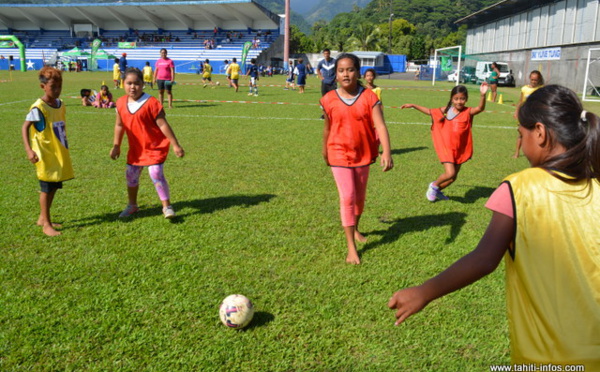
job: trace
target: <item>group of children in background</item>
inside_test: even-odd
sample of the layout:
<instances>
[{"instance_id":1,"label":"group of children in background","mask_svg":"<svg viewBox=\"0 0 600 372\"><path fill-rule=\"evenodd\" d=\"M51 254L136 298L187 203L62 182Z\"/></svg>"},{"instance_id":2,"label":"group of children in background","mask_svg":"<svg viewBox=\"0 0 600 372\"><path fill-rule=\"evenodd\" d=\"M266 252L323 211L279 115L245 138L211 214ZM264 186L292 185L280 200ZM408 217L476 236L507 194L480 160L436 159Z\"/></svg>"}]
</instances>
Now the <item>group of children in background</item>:
<instances>
[{"instance_id":1,"label":"group of children in background","mask_svg":"<svg viewBox=\"0 0 600 372\"><path fill-rule=\"evenodd\" d=\"M514 363L584 364L587 370L600 370L600 230L595 225L600 218L600 120L595 114L587 112L574 92L564 87L554 85L543 87L542 74L535 70L530 76L530 83L523 93L517 109L519 139L524 153L532 167L507 177L491 196L486 205L493 213L487 229L476 248L439 275L418 286L401 290L393 294L387 306L396 310L397 326L435 299L462 288L493 272L504 256L506 265L511 357ZM390 140L381 105L381 90L374 84L375 70L365 74L366 87L360 81L360 60L353 54L343 53L335 61L337 88L325 94L320 101L324 114L322 153L325 162L331 169L340 197L340 213L347 246L346 263L361 264L356 242L367 241L358 227L364 209L370 165L381 155L380 165L385 173L393 168ZM124 85L125 93L116 103L117 115L110 158L118 159L123 135L127 133L129 144L126 172L129 204L118 217L127 217L137 212L138 181L142 167L147 167L162 203L164 216L171 219L175 214L170 203L169 188L163 173L163 165L171 145L178 158L185 154L167 121L160 101L143 92L143 75L138 69L130 68L125 73ZM40 201L41 212L37 222L46 234L52 236L60 234L51 220L50 209L57 189L62 188L62 182L74 178L66 138L64 105L59 98L63 81L59 70L46 66L40 72L40 85L45 94L33 104L22 128L22 135L28 159L36 165L41 188ZM467 107L468 92L462 85L452 89L447 105L440 108L429 108L407 103L402 108L413 108L431 117L433 145L444 170L427 188L426 197L429 201L448 200L442 190L454 182L463 164L470 159L473 151L471 130L474 116L484 111L488 86L484 82L479 89L480 96L477 107Z\"/></svg>"}]
</instances>

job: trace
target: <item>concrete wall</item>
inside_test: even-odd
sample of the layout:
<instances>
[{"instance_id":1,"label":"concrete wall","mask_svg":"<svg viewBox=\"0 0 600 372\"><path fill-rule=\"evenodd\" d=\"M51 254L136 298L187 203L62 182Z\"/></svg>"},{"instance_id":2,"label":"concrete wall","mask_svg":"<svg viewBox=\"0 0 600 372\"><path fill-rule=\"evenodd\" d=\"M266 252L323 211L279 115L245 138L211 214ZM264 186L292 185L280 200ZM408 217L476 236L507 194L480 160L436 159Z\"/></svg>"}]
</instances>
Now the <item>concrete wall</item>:
<instances>
[{"instance_id":1,"label":"concrete wall","mask_svg":"<svg viewBox=\"0 0 600 372\"><path fill-rule=\"evenodd\" d=\"M588 52L589 48L600 48L600 43L591 43L589 44L561 47L561 60L535 61L531 60L531 49L484 54L469 54L474 59L467 59L466 66L474 66L478 60L483 61L490 61L507 62L512 70L515 78L517 87L527 84L529 73L533 70L539 70L544 77L546 84L557 84L565 86L579 93L583 92ZM595 85L600 86L600 61L598 61L590 71L590 79L595 82ZM600 57L600 52L595 55Z\"/></svg>"}]
</instances>

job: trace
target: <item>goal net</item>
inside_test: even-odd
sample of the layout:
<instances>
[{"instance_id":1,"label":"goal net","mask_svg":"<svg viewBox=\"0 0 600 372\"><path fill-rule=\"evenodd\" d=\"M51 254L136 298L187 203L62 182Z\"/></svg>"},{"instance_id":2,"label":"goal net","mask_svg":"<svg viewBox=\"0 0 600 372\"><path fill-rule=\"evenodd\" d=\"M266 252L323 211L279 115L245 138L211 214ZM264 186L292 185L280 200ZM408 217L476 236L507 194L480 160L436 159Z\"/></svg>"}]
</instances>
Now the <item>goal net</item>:
<instances>
[{"instance_id":1,"label":"goal net","mask_svg":"<svg viewBox=\"0 0 600 372\"><path fill-rule=\"evenodd\" d=\"M588 55L586 67L585 80L584 84L582 100L590 102L600 102L600 48L590 48L588 51Z\"/></svg>"},{"instance_id":2,"label":"goal net","mask_svg":"<svg viewBox=\"0 0 600 372\"><path fill-rule=\"evenodd\" d=\"M462 45L436 49L432 60L430 60L429 67L431 70L431 77L432 85L435 85L436 80L440 81L441 80L454 81L457 86L460 80L459 76L461 71L462 49Z\"/></svg>"}]
</instances>

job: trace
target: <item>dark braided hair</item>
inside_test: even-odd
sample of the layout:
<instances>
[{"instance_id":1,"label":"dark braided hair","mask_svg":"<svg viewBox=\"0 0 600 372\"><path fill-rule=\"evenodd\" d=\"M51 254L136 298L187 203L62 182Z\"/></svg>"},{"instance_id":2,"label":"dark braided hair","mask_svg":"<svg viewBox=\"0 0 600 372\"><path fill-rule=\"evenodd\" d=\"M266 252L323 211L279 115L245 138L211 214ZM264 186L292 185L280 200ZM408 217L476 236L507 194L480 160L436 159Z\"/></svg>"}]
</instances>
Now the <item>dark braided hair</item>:
<instances>
[{"instance_id":1,"label":"dark braided hair","mask_svg":"<svg viewBox=\"0 0 600 372\"><path fill-rule=\"evenodd\" d=\"M441 121L443 121L452 105L452 97L457 94L461 93L464 94L467 99L468 99L468 91L466 87L462 85L457 85L451 90L451 94L450 99L446 107L443 112L444 117L441 118Z\"/></svg>"}]
</instances>

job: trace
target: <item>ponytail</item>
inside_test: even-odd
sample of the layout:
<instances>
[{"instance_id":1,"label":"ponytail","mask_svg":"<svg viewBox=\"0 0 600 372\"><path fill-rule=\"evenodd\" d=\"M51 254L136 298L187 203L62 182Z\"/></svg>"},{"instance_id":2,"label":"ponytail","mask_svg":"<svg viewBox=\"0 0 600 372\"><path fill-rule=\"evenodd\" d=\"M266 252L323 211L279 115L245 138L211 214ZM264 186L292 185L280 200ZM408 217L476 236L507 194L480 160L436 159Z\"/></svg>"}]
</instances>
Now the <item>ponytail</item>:
<instances>
[{"instance_id":1,"label":"ponytail","mask_svg":"<svg viewBox=\"0 0 600 372\"><path fill-rule=\"evenodd\" d=\"M600 118L596 115L589 112L583 111L581 116L580 123L585 127L586 135L584 140L585 144L586 158L588 162L587 166L588 166L590 174L589 178L600 180Z\"/></svg>"},{"instance_id":2,"label":"ponytail","mask_svg":"<svg viewBox=\"0 0 600 372\"><path fill-rule=\"evenodd\" d=\"M541 123L546 127L551 147L559 144L564 147L566 151L547 160L541 167L551 171L556 170L566 173L567 177L555 174L556 177L566 182L595 179L600 179L600 118L592 113L585 111L577 95L570 89L556 85L549 85L539 89L530 95L519 111L519 121L521 126L528 130L532 130L536 123Z\"/></svg>"}]
</instances>

